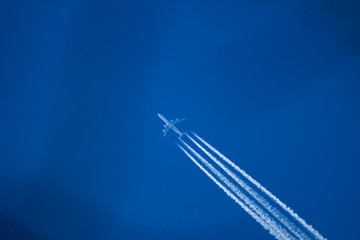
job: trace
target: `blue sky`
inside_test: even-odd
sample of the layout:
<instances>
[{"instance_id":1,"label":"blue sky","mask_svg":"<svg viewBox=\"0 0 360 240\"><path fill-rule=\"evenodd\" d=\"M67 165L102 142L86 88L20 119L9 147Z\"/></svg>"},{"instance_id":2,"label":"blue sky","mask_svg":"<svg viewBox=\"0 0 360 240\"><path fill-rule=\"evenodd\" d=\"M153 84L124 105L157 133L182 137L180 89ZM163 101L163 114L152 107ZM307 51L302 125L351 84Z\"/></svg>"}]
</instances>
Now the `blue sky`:
<instances>
[{"instance_id":1,"label":"blue sky","mask_svg":"<svg viewBox=\"0 0 360 240\"><path fill-rule=\"evenodd\" d=\"M328 239L357 239L360 233L357 223L360 184L358 173L360 154L359 124L360 34L359 3L352 1L280 1L272 2L254 1L83 1L77 0L46 3L4 1L0 3L0 195L0 238L13 239L273 239L266 232L215 185L176 147L174 135L162 138L162 124L156 113L161 113L169 119L188 118L178 128L184 131L194 131L217 148L271 191Z\"/></svg>"}]
</instances>

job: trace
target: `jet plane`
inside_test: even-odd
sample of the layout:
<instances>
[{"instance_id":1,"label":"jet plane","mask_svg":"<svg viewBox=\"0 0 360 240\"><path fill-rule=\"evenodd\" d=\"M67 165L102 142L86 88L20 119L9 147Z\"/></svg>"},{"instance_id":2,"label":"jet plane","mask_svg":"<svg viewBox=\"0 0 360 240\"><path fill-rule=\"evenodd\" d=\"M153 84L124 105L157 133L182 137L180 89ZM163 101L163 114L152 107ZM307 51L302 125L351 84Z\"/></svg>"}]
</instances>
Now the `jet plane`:
<instances>
[{"instance_id":1,"label":"jet plane","mask_svg":"<svg viewBox=\"0 0 360 240\"><path fill-rule=\"evenodd\" d=\"M165 123L163 131L164 132L164 136L166 136L167 132L171 129L175 131L179 136L180 137L184 134L178 130L174 125L181 122L185 120L186 119L181 119L175 118L177 119L168 121L163 115L159 114L158 115Z\"/></svg>"}]
</instances>

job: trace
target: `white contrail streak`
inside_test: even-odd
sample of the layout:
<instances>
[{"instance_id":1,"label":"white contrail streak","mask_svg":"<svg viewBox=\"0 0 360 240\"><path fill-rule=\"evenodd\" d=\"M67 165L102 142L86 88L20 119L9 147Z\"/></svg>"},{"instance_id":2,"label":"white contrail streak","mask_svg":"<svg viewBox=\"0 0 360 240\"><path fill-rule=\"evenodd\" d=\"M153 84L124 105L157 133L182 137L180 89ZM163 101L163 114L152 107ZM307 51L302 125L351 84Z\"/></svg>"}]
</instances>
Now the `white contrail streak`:
<instances>
[{"instance_id":1,"label":"white contrail streak","mask_svg":"<svg viewBox=\"0 0 360 240\"><path fill-rule=\"evenodd\" d=\"M180 138L180 140L184 146L185 146L208 168L209 168L214 175L215 175L229 188L243 201L247 204L250 209L251 209L263 219L276 233L275 237L279 239L285 238L286 239L295 239L293 236L288 233L286 229L285 229L279 224L270 217L266 212L250 199L234 185L224 176L218 171L199 154L192 148L186 143L182 140Z\"/></svg>"},{"instance_id":2,"label":"white contrail streak","mask_svg":"<svg viewBox=\"0 0 360 240\"><path fill-rule=\"evenodd\" d=\"M193 133L202 143L215 153L226 162L245 177L247 179L259 189L267 196L280 206L287 212L298 222L308 231L313 234L316 238L317 239L325 240L325 238L316 230L310 225L308 224L291 209L282 202L275 196L259 183L249 175L243 170L236 165L208 143L200 137L197 134Z\"/></svg>"},{"instance_id":3,"label":"white contrail streak","mask_svg":"<svg viewBox=\"0 0 360 240\"><path fill-rule=\"evenodd\" d=\"M237 197L223 185L210 173L197 161L181 146L177 144L180 149L201 169L208 177L212 180L231 198L239 205L250 215L267 230L269 231L271 235L272 235L278 239L283 239L282 237L278 237L278 235L273 229L269 227L267 223L266 223L255 213L247 206Z\"/></svg>"},{"instance_id":4,"label":"white contrail streak","mask_svg":"<svg viewBox=\"0 0 360 240\"><path fill-rule=\"evenodd\" d=\"M310 239L308 236L291 221L284 215L281 213L267 201L255 191L247 184L230 170L220 162L210 153L200 145L200 144L187 134L185 134L190 140L208 156L219 166L230 176L243 188L256 200L267 210L275 217L286 227L297 237L300 239Z\"/></svg>"}]
</instances>

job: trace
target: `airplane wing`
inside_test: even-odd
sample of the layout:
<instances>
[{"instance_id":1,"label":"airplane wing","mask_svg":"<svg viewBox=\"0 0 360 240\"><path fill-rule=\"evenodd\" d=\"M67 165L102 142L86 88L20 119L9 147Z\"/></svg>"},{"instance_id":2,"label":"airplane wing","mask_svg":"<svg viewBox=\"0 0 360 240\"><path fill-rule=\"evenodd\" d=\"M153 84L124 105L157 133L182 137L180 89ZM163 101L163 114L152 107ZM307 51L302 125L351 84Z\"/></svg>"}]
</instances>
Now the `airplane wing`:
<instances>
[{"instance_id":1,"label":"airplane wing","mask_svg":"<svg viewBox=\"0 0 360 240\"><path fill-rule=\"evenodd\" d=\"M171 124L175 125L176 124L181 122L185 120L185 118L183 119L176 119L171 121Z\"/></svg>"},{"instance_id":2,"label":"airplane wing","mask_svg":"<svg viewBox=\"0 0 360 240\"><path fill-rule=\"evenodd\" d=\"M175 126L174 125L181 122L185 120L186 119L176 119L174 120L170 120L170 123L170 124L166 124L167 125L164 125L163 133L164 131L164 135L165 137L169 129L171 129L171 126L169 125L172 124L171 125Z\"/></svg>"},{"instance_id":3,"label":"airplane wing","mask_svg":"<svg viewBox=\"0 0 360 240\"><path fill-rule=\"evenodd\" d=\"M164 136L166 136L167 133L170 128L170 125L165 125L163 131L164 132Z\"/></svg>"}]
</instances>

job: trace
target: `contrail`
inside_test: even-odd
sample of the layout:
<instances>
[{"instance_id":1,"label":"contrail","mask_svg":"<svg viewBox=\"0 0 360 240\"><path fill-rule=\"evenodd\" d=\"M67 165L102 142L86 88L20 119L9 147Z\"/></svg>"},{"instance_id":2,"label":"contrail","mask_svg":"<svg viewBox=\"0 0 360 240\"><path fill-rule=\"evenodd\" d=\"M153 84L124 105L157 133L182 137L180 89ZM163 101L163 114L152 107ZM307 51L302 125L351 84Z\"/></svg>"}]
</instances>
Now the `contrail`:
<instances>
[{"instance_id":1,"label":"contrail","mask_svg":"<svg viewBox=\"0 0 360 240\"><path fill-rule=\"evenodd\" d=\"M275 237L278 239L284 239L282 237L278 238L276 232L271 228L256 214L248 207L238 198L230 191L223 185L217 180L216 180L214 176L210 173L197 161L181 146L177 144L180 149L200 168L208 177L212 180L231 198L239 205L250 215L267 230Z\"/></svg>"},{"instance_id":2,"label":"contrail","mask_svg":"<svg viewBox=\"0 0 360 240\"><path fill-rule=\"evenodd\" d=\"M268 224L273 231L271 231L264 227L266 229L277 239L296 239L286 231L281 225L277 223L265 212L251 200L234 185L224 176L218 171L199 154L186 143L180 139L181 143L189 149L206 167L210 169L213 174L215 175L243 201L252 210L260 216L252 217L259 222L258 219L259 217Z\"/></svg>"},{"instance_id":3,"label":"contrail","mask_svg":"<svg viewBox=\"0 0 360 240\"><path fill-rule=\"evenodd\" d=\"M292 209L288 207L275 196L259 183L249 175L243 170L236 165L208 143L200 137L197 134L193 133L196 137L199 140L212 151L217 154L217 155L231 166L241 174L259 189L267 196L280 206L282 207L282 209L288 213L299 223L317 239L325 240L325 238L316 230L310 225L306 223L303 219L296 214Z\"/></svg>"},{"instance_id":4,"label":"contrail","mask_svg":"<svg viewBox=\"0 0 360 240\"><path fill-rule=\"evenodd\" d=\"M185 134L190 140L208 156L219 166L230 176L243 188L256 200L267 210L275 217L286 227L297 237L300 239L310 239L309 236L308 236L291 221L284 215L281 213L267 201L255 191L247 184L230 170L220 162L210 153L200 145L200 144L187 134Z\"/></svg>"}]
</instances>

